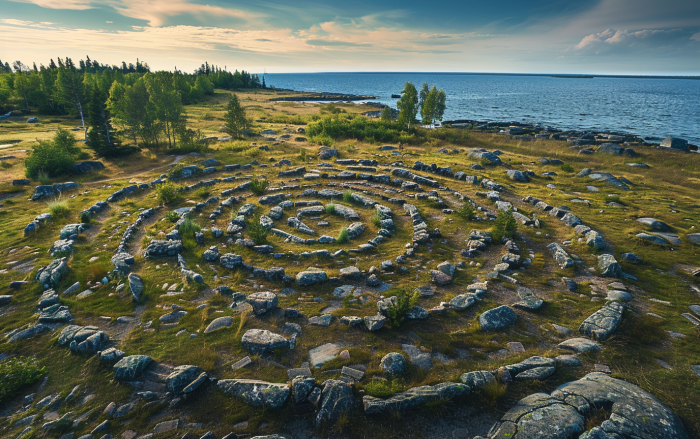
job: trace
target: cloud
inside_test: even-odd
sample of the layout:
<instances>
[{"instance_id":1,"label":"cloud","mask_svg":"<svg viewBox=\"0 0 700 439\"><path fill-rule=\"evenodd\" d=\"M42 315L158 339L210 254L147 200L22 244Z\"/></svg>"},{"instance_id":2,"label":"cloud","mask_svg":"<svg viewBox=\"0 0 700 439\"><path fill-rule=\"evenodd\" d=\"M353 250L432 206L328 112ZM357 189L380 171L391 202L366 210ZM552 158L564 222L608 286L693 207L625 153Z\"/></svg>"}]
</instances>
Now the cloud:
<instances>
[{"instance_id":1,"label":"cloud","mask_svg":"<svg viewBox=\"0 0 700 439\"><path fill-rule=\"evenodd\" d=\"M215 6L192 3L185 0L118 0L112 5L117 12L124 16L147 21L149 25L155 27L165 25L168 18L185 15L194 16L202 20L225 17L238 19L239 21L244 22L261 18L261 14L243 11L238 9L232 9Z\"/></svg>"},{"instance_id":2,"label":"cloud","mask_svg":"<svg viewBox=\"0 0 700 439\"><path fill-rule=\"evenodd\" d=\"M335 46L358 47L371 47L371 44L365 44L355 43L346 41L330 40L314 39L306 40L306 44L314 46Z\"/></svg>"},{"instance_id":3,"label":"cloud","mask_svg":"<svg viewBox=\"0 0 700 439\"><path fill-rule=\"evenodd\" d=\"M9 0L14 2L23 3L30 3L44 8L51 9L85 10L93 8L91 4L91 0Z\"/></svg>"},{"instance_id":4,"label":"cloud","mask_svg":"<svg viewBox=\"0 0 700 439\"><path fill-rule=\"evenodd\" d=\"M667 30L661 29L621 30L606 29L607 30L585 36L575 47L579 53L629 53L641 51L668 50L675 51L680 50L693 43L695 39L691 32L684 29L671 29Z\"/></svg>"}]
</instances>

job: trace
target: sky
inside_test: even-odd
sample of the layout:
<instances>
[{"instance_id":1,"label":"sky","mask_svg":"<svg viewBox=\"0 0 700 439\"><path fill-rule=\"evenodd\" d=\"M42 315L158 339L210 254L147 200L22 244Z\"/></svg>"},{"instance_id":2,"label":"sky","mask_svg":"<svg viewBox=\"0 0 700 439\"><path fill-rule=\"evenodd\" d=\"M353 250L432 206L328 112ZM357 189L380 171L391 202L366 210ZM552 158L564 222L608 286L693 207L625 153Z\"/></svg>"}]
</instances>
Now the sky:
<instances>
[{"instance_id":1,"label":"sky","mask_svg":"<svg viewBox=\"0 0 700 439\"><path fill-rule=\"evenodd\" d=\"M205 61L227 68L263 73L383 71L624 74L700 75L700 0L446 0L439 3L413 0L0 0L0 61L48 64L50 59L69 56L75 61L87 57L109 65L144 60L154 69L192 71Z\"/></svg>"}]
</instances>

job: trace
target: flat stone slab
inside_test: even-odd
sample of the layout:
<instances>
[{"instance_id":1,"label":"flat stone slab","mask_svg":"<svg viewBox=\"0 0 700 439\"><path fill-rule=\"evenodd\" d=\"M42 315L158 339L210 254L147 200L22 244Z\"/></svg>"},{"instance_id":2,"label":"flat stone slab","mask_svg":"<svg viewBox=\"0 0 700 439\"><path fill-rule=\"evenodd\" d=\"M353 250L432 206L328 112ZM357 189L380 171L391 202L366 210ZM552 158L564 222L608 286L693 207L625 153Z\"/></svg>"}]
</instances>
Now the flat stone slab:
<instances>
[{"instance_id":1,"label":"flat stone slab","mask_svg":"<svg viewBox=\"0 0 700 439\"><path fill-rule=\"evenodd\" d=\"M408 361L417 366L423 369L431 369L433 365L433 361L430 352L424 352L418 347L412 345L406 344L402 344L402 349L406 354Z\"/></svg>"},{"instance_id":2,"label":"flat stone slab","mask_svg":"<svg viewBox=\"0 0 700 439\"><path fill-rule=\"evenodd\" d=\"M480 315L478 319L479 323L481 326L482 331L495 331L511 325L515 323L517 319L517 315L509 306L504 305L499 307L489 310Z\"/></svg>"},{"instance_id":3,"label":"flat stone slab","mask_svg":"<svg viewBox=\"0 0 700 439\"><path fill-rule=\"evenodd\" d=\"M237 370L242 368L252 363L251 357L247 356L239 360L232 365L232 370Z\"/></svg>"},{"instance_id":4,"label":"flat stone slab","mask_svg":"<svg viewBox=\"0 0 700 439\"><path fill-rule=\"evenodd\" d=\"M625 307L618 302L610 302L594 313L583 322L579 328L580 333L599 341L604 341L610 337L621 321Z\"/></svg>"},{"instance_id":5,"label":"flat stone slab","mask_svg":"<svg viewBox=\"0 0 700 439\"><path fill-rule=\"evenodd\" d=\"M345 346L339 343L328 343L309 350L310 362L311 367L318 368L327 362L335 358Z\"/></svg>"},{"instance_id":6,"label":"flat stone slab","mask_svg":"<svg viewBox=\"0 0 700 439\"><path fill-rule=\"evenodd\" d=\"M174 419L176 420L171 420L162 422L156 425L153 431L154 434L158 434L163 433L177 429L178 429L179 423L179 419Z\"/></svg>"},{"instance_id":7,"label":"flat stone slab","mask_svg":"<svg viewBox=\"0 0 700 439\"><path fill-rule=\"evenodd\" d=\"M227 328L232 326L233 322L233 318L230 316L223 316L225 317L220 317L212 321L207 327L204 331L204 333L210 333L223 328Z\"/></svg>"},{"instance_id":8,"label":"flat stone slab","mask_svg":"<svg viewBox=\"0 0 700 439\"><path fill-rule=\"evenodd\" d=\"M558 348L562 349L569 350L579 353L592 352L599 352L601 349L600 345L594 341L584 338L573 338L565 341L559 344Z\"/></svg>"}]
</instances>

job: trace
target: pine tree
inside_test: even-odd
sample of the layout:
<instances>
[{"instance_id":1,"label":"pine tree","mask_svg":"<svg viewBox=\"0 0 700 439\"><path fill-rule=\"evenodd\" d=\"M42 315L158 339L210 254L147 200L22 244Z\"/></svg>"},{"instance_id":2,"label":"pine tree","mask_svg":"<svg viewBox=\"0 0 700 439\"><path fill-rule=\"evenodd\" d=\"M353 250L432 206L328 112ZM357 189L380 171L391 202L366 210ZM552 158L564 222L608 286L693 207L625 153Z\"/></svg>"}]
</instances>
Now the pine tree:
<instances>
[{"instance_id":1,"label":"pine tree","mask_svg":"<svg viewBox=\"0 0 700 439\"><path fill-rule=\"evenodd\" d=\"M418 93L413 83L407 82L402 92L402 96L397 103L397 107L399 108L399 123L406 125L409 130L412 123L415 120L418 109Z\"/></svg>"},{"instance_id":2,"label":"pine tree","mask_svg":"<svg viewBox=\"0 0 700 439\"><path fill-rule=\"evenodd\" d=\"M385 106L382 111L381 116L381 120L385 122L390 122L394 119L393 118L392 112L389 106Z\"/></svg>"},{"instance_id":3,"label":"pine tree","mask_svg":"<svg viewBox=\"0 0 700 439\"><path fill-rule=\"evenodd\" d=\"M227 112L224 117L226 124L226 132L230 135L237 138L240 137L241 132L247 128L247 120L245 110L241 105L236 95L232 94L229 102L227 106Z\"/></svg>"},{"instance_id":4,"label":"pine tree","mask_svg":"<svg viewBox=\"0 0 700 439\"><path fill-rule=\"evenodd\" d=\"M517 230L517 223L511 212L510 208L508 211L499 210L496 219L493 224L492 231L492 237L496 242L500 242L504 238L513 238Z\"/></svg>"}]
</instances>

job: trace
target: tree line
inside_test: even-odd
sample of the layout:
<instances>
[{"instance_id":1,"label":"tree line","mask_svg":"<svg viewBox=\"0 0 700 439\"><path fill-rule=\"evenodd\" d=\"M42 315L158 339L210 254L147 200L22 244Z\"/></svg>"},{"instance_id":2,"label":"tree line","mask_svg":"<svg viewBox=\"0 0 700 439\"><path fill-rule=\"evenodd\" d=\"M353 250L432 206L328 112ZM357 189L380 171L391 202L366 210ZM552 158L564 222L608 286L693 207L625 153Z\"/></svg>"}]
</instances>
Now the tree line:
<instances>
[{"instance_id":1,"label":"tree line","mask_svg":"<svg viewBox=\"0 0 700 439\"><path fill-rule=\"evenodd\" d=\"M402 125L406 125L409 130L411 125L417 122L417 116L420 114L423 124L432 124L437 120L442 120L446 107L446 94L441 88L439 91L435 85L431 88L427 82L424 82L420 94L412 82L406 82L400 98L397 105L399 111L398 120ZM386 106L382 113L382 120L391 120L392 117L391 110Z\"/></svg>"},{"instance_id":2,"label":"tree line","mask_svg":"<svg viewBox=\"0 0 700 439\"><path fill-rule=\"evenodd\" d=\"M104 65L88 58L75 64L70 58L58 59L58 65L52 59L48 66L29 67L16 60L12 65L0 62L0 113L21 109L34 111L46 115L69 115L80 119L87 145L101 156L117 156L132 152L135 148L122 146L123 140L129 139L136 146L167 146L174 149L193 146L198 139L198 133L186 127L185 105L197 102L214 93L215 87L229 90L264 87L258 76L244 71L229 72L206 62L191 75L177 70L152 72L147 64L139 61L134 65L123 62L121 67Z\"/></svg>"}]
</instances>

